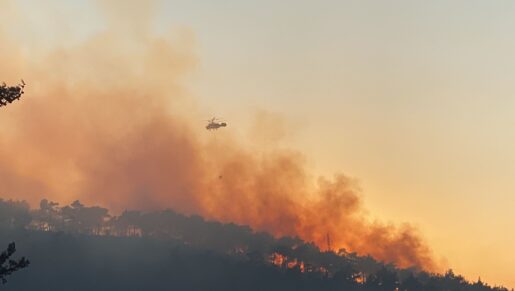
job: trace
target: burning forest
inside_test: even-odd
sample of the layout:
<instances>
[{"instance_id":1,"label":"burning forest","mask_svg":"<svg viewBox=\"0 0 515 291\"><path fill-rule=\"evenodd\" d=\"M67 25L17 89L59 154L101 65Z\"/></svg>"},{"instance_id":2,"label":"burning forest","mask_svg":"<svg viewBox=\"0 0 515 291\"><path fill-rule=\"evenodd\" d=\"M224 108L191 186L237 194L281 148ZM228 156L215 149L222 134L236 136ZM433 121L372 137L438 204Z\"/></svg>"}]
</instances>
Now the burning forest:
<instances>
[{"instance_id":1,"label":"burning forest","mask_svg":"<svg viewBox=\"0 0 515 291\"><path fill-rule=\"evenodd\" d=\"M133 20L131 16L106 4L103 8L111 26L107 30L75 46L50 52L36 59L13 44L0 58L0 75L7 79L22 75L31 81L30 100L8 108L0 113L0 161L0 192L3 198L22 199L35 206L44 197L61 202L76 200L103 205L116 212L126 209L155 210L170 208L181 213L201 215L209 219L248 225L259 231L266 231L276 236L296 236L324 247L328 232L335 248L343 248L403 267L417 267L431 272L438 269L429 248L414 228L370 222L365 214L356 182L344 175L316 179L305 164L303 155L293 149L275 148L266 150L242 144L236 135L224 133L223 138L210 139L196 121L201 108L181 85L181 79L195 68L197 61L194 54L192 36L183 31L171 37L157 36L146 30L120 31ZM140 27L145 27L151 16L143 12ZM138 10L145 11L151 9L147 4L138 4ZM4 34L3 39L9 44L9 37Z\"/></svg>"},{"instance_id":2,"label":"burning forest","mask_svg":"<svg viewBox=\"0 0 515 291\"><path fill-rule=\"evenodd\" d=\"M30 209L28 204L22 201L0 200L0 238L13 237L19 241L21 247L35 263L27 270L22 272L5 286L9 290L28 290L32 288L68 289L75 285L75 290L110 290L118 288L129 290L176 288L183 290L226 290L230 285L237 290L364 290L446 290L452 286L453 290L508 291L502 287L492 287L480 281L470 283L450 270L442 275L426 272L416 268L404 269L343 249L328 251L295 237L282 237L278 238L263 232L256 232L247 226L209 221L197 215L187 216L171 210L145 212L137 211L125 211L118 216L111 215L107 209L96 206L88 207L77 201L61 207L58 203L43 199L38 209ZM105 262L101 269L112 269L107 276L94 275L100 262ZM87 282L90 276L96 276L95 282ZM81 264L69 265L70 260ZM62 276L76 279L65 280ZM196 277L202 278L199 285Z\"/></svg>"},{"instance_id":3,"label":"burning forest","mask_svg":"<svg viewBox=\"0 0 515 291\"><path fill-rule=\"evenodd\" d=\"M194 270L209 282L217 281L216 290L228 290L229 281L247 290L444 290L448 285L458 286L456 290L506 290L479 282L471 283L449 271L444 275L429 246L415 227L408 224L396 225L373 220L367 214L357 180L345 174L336 174L332 177L317 177L306 163L304 154L294 149L277 146L262 147L252 144L231 131L236 125L216 133L216 138L199 124L206 111L184 84L187 78L199 65L194 34L187 28L158 34L151 29L156 3L149 1L116 1L99 1L98 6L105 20L105 27L93 35L74 43L47 50L18 46L17 38L1 27L0 78L10 83L22 75L30 84L30 88L23 82L17 86L0 85L0 227L4 237L14 238L31 261L31 268L20 272L20 278L34 278L34 282L42 282L42 276L50 276L54 283L61 280L43 269L54 262L57 269L71 279L60 282L69 288L75 279L83 283L80 290L101 290L92 281L114 282L107 278L111 275L124 283L120 285L103 285L104 290L152 290L141 284L160 278L154 287L175 286L183 290L207 290L205 285L191 286L198 279L187 275ZM4 106L20 98L25 93L31 97L13 106ZM33 279L12 284L28 288ZM267 282L256 283L259 277L270 278ZM258 284L253 289L242 280ZM215 123L211 126L225 127L227 123ZM91 279L77 278L81 272ZM142 283L131 279L142 276ZM112 269L101 267L103 261Z\"/></svg>"},{"instance_id":4,"label":"burning forest","mask_svg":"<svg viewBox=\"0 0 515 291\"><path fill-rule=\"evenodd\" d=\"M257 230L269 232L276 236L296 236L324 247L328 232L335 248L343 248L403 267L417 267L431 272L438 269L429 248L412 227L389 225L367 221L356 182L344 175L337 175L333 178L314 178L304 163L303 154L290 149L275 148L264 150L243 145L236 136L226 133L219 139L209 138L193 120L197 120L198 107L180 83L181 78L194 68L196 63L191 36L184 32L173 38L155 36L150 33L132 35L129 39L118 36L117 25L73 48L55 51L36 61L13 48L0 54L0 61L5 64L0 70L1 76L10 76L15 72L22 72L31 80L30 101L0 113L0 142L2 146L0 172L0 193L5 198L23 199L35 206L44 196L59 202L76 200L103 205L116 212L126 209L155 210L171 208L181 213L201 215L209 219L248 225ZM126 14L106 8L106 12L115 23L128 21ZM7 58L16 54L20 59Z\"/></svg>"}]
</instances>

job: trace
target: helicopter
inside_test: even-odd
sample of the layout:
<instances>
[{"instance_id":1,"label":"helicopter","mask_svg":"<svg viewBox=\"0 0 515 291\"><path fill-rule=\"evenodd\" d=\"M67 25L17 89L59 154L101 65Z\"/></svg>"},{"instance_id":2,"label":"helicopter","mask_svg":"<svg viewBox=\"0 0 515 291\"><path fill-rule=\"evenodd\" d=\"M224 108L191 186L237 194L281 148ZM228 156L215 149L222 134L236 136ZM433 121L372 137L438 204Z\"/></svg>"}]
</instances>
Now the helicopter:
<instances>
[{"instance_id":1,"label":"helicopter","mask_svg":"<svg viewBox=\"0 0 515 291\"><path fill-rule=\"evenodd\" d=\"M209 119L206 128L208 130L216 130L222 127L226 127L227 125L227 123L225 122L219 122L217 118L213 117L214 118Z\"/></svg>"}]
</instances>

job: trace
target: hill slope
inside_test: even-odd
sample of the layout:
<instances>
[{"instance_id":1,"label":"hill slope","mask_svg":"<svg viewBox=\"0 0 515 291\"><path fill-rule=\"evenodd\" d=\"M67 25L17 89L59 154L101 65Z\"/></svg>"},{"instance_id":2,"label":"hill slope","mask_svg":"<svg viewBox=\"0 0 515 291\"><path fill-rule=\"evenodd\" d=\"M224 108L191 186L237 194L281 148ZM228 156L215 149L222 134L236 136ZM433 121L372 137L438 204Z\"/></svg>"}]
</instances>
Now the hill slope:
<instances>
[{"instance_id":1,"label":"hill slope","mask_svg":"<svg viewBox=\"0 0 515 291\"><path fill-rule=\"evenodd\" d=\"M345 290L429 290L508 290L504 288L491 287L481 282L470 283L450 271L443 275L431 274L415 269L399 269L392 265L386 265L369 257L362 257L344 250L334 251L322 251L314 245L295 238L275 238L265 233L254 233L249 227L206 221L198 216L185 216L171 210L145 213L134 211L128 211L119 216L110 216L107 210L99 207L86 207L77 201L68 206L60 207L55 203L43 200L39 209L31 210L25 202L0 200L0 244L5 245L11 241L15 241L21 254L31 260L30 267L13 275L2 289L9 290Z\"/></svg>"}]
</instances>

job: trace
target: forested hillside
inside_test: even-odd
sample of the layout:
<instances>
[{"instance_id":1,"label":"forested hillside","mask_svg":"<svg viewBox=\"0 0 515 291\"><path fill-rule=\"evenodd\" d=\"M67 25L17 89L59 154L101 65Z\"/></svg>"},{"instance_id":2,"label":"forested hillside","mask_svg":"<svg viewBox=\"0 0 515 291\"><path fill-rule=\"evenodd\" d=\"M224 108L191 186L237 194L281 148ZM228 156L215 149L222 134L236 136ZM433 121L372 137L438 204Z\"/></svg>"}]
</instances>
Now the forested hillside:
<instances>
[{"instance_id":1,"label":"forested hillside","mask_svg":"<svg viewBox=\"0 0 515 291\"><path fill-rule=\"evenodd\" d=\"M275 238L265 233L254 232L249 227L203 220L200 216L185 216L170 210L155 212L127 211L118 216L111 216L106 208L84 206L78 201L63 207L54 202L42 200L38 209L31 210L26 202L0 200L0 243L5 246L12 241L16 242L20 254L29 258L31 265L11 276L6 284L0 287L6 290L486 290L508 290L501 287L492 287L480 281L470 282L450 271L444 274L431 274L415 269L400 269L345 250L321 250L313 244L289 237Z\"/></svg>"}]
</instances>

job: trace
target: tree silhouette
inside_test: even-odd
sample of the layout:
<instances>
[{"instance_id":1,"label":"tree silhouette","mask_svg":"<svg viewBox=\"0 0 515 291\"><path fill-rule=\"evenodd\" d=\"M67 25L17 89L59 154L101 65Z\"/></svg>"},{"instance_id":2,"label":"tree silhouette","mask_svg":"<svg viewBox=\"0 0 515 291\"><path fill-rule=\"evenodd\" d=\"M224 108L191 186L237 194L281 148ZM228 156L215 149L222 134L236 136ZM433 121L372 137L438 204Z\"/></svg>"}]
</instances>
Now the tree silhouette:
<instances>
[{"instance_id":1,"label":"tree silhouette","mask_svg":"<svg viewBox=\"0 0 515 291\"><path fill-rule=\"evenodd\" d=\"M401 286L401 290L412 291L422 290L423 288L423 286L419 280L412 274L411 274L402 282Z\"/></svg>"},{"instance_id":2,"label":"tree silhouette","mask_svg":"<svg viewBox=\"0 0 515 291\"><path fill-rule=\"evenodd\" d=\"M10 103L14 101L19 99L24 92L25 83L22 79L21 83L15 86L8 86L4 83L3 82L0 86L0 107L5 106Z\"/></svg>"},{"instance_id":3,"label":"tree silhouette","mask_svg":"<svg viewBox=\"0 0 515 291\"><path fill-rule=\"evenodd\" d=\"M18 229L27 227L32 219L30 212L29 206L27 202L23 201L4 200L0 198L0 227L13 228L18 228Z\"/></svg>"},{"instance_id":4,"label":"tree silhouette","mask_svg":"<svg viewBox=\"0 0 515 291\"><path fill-rule=\"evenodd\" d=\"M18 260L11 259L11 257L16 251L15 243L10 243L6 251L2 252L0 255L0 281L4 284L7 282L6 277L19 270L27 267L30 262L24 257Z\"/></svg>"},{"instance_id":5,"label":"tree silhouette","mask_svg":"<svg viewBox=\"0 0 515 291\"><path fill-rule=\"evenodd\" d=\"M6 250L0 254L0 280L3 285L7 282L6 277L19 270L27 267L30 262L24 257L18 260L11 259L11 257L16 251L15 242L9 244L7 250ZM7 105L7 104L19 99L24 92L25 82L22 80L20 84L15 86L7 86L4 82L0 86L0 107ZM24 227L30 220L28 213L28 206L22 203L18 203L11 201L8 202L11 209L16 209L17 211L8 214L16 219L9 219L10 224ZM3 200L0 200L1 204L5 204ZM5 215L6 211L1 211Z\"/></svg>"},{"instance_id":6,"label":"tree silhouette","mask_svg":"<svg viewBox=\"0 0 515 291\"><path fill-rule=\"evenodd\" d=\"M375 273L370 275L367 280L367 285L374 290L388 291L395 290L399 287L399 280L395 271L387 268L384 265L379 271Z\"/></svg>"},{"instance_id":7,"label":"tree silhouette","mask_svg":"<svg viewBox=\"0 0 515 291\"><path fill-rule=\"evenodd\" d=\"M40 202L40 209L30 210L26 202L0 199L0 237L22 238L29 246L27 255L34 261L47 263L30 265L31 271L24 280L9 281L8 290L207 290L216 291L220 290L345 291L510 291L502 286L491 286L480 280L471 282L450 270L442 274L425 272L416 268L403 269L341 248L337 253L321 250L315 244L293 237L276 238L266 233L252 231L251 227L206 220L196 215L189 216L170 210L146 212L131 210L118 215L109 215L108 210L97 206L87 206L76 200L66 207L45 199ZM14 252L14 244L2 257L2 278L27 265L27 260L10 261L8 257Z\"/></svg>"}]
</instances>

